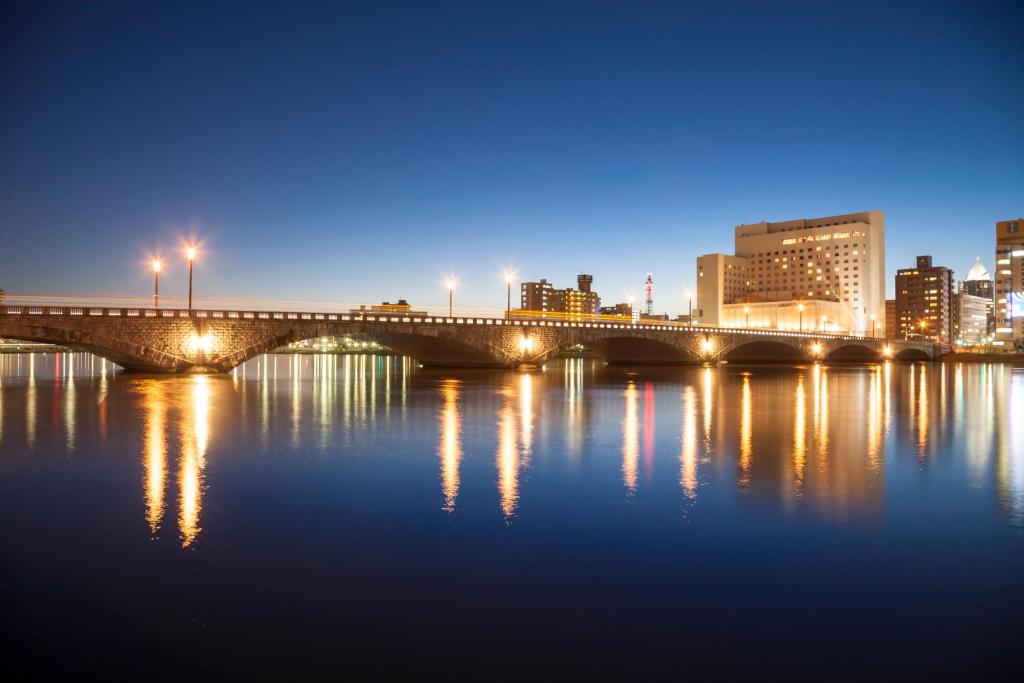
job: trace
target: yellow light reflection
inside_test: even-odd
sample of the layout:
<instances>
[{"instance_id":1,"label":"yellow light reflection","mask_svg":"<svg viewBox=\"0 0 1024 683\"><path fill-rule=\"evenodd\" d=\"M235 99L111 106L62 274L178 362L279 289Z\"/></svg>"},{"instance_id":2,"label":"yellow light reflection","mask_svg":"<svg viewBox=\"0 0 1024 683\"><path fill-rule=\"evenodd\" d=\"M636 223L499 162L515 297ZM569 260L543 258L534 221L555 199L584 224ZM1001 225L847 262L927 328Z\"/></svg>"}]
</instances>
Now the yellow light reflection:
<instances>
[{"instance_id":1,"label":"yellow light reflection","mask_svg":"<svg viewBox=\"0 0 1024 683\"><path fill-rule=\"evenodd\" d=\"M460 485L460 465L462 457L460 433L462 428L458 409L459 387L458 380L450 379L443 383L441 389L443 401L440 417L441 430L439 450L442 490L444 501L443 509L449 512L454 511Z\"/></svg>"},{"instance_id":2,"label":"yellow light reflection","mask_svg":"<svg viewBox=\"0 0 1024 683\"><path fill-rule=\"evenodd\" d=\"M804 375L800 374L797 379L797 385L795 393L794 406L793 451L794 484L797 496L801 495L805 476L807 445L806 414L806 400L804 382Z\"/></svg>"},{"instance_id":3,"label":"yellow light reflection","mask_svg":"<svg viewBox=\"0 0 1024 683\"><path fill-rule=\"evenodd\" d=\"M918 393L918 414L917 418L918 446L918 452L920 457L925 457L928 443L929 419L928 394L927 385L928 380L927 373L927 366L924 364L920 364L920 379Z\"/></svg>"},{"instance_id":4,"label":"yellow light reflection","mask_svg":"<svg viewBox=\"0 0 1024 683\"><path fill-rule=\"evenodd\" d=\"M740 471L739 482L741 488L746 489L750 482L750 470L752 458L752 401L749 375L744 375L742 386L739 455L739 467Z\"/></svg>"},{"instance_id":5,"label":"yellow light reflection","mask_svg":"<svg viewBox=\"0 0 1024 683\"><path fill-rule=\"evenodd\" d=\"M161 524L165 508L165 493L167 482L166 407L163 384L159 381L149 381L143 390L145 418L145 435L143 456L144 474L144 490L146 509L146 518L152 534L156 534Z\"/></svg>"},{"instance_id":6,"label":"yellow light reflection","mask_svg":"<svg viewBox=\"0 0 1024 683\"><path fill-rule=\"evenodd\" d=\"M622 469L625 488L629 495L634 495L637 488L638 474L637 470L639 453L638 394L634 381L629 381L625 393L625 414L623 422L623 443L622 450L623 456Z\"/></svg>"},{"instance_id":7,"label":"yellow light reflection","mask_svg":"<svg viewBox=\"0 0 1024 683\"><path fill-rule=\"evenodd\" d=\"M517 508L519 496L519 455L516 442L516 426L515 413L511 404L506 403L499 414L498 431L498 451L497 456L498 486L501 502L502 511L507 521L513 516Z\"/></svg>"},{"instance_id":8,"label":"yellow light reflection","mask_svg":"<svg viewBox=\"0 0 1024 683\"><path fill-rule=\"evenodd\" d=\"M693 387L687 386L683 390L682 410L683 414L680 461L680 483L685 497L691 499L696 498L698 481L696 398Z\"/></svg>"},{"instance_id":9,"label":"yellow light reflection","mask_svg":"<svg viewBox=\"0 0 1024 683\"><path fill-rule=\"evenodd\" d=\"M524 466L528 466L532 451L533 433L533 376L529 373L521 373L520 378L520 390L519 394L521 429L522 451Z\"/></svg>"},{"instance_id":10,"label":"yellow light reflection","mask_svg":"<svg viewBox=\"0 0 1024 683\"><path fill-rule=\"evenodd\" d=\"M192 410L186 413L182 423L181 443L182 451L179 466L179 529L182 547L189 547L201 531L199 524L202 504L203 484L203 473L205 469L205 460L209 439L209 423L210 395L209 378L201 376L194 376L192 390Z\"/></svg>"}]
</instances>

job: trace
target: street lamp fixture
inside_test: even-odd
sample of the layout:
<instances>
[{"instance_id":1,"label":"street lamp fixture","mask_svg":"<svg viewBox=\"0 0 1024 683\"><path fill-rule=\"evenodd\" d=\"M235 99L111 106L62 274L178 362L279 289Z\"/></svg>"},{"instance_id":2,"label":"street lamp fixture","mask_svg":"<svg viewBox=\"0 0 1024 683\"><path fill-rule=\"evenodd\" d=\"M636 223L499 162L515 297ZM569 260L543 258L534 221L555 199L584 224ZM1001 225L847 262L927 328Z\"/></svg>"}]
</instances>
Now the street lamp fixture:
<instances>
[{"instance_id":1,"label":"street lamp fixture","mask_svg":"<svg viewBox=\"0 0 1024 683\"><path fill-rule=\"evenodd\" d=\"M693 305L693 290L687 290L688 304L688 323L691 327L693 324L693 319L692 315Z\"/></svg>"},{"instance_id":2,"label":"street lamp fixture","mask_svg":"<svg viewBox=\"0 0 1024 683\"><path fill-rule=\"evenodd\" d=\"M872 338L876 338L876 316L873 312L870 316L870 317L872 324Z\"/></svg>"},{"instance_id":3,"label":"street lamp fixture","mask_svg":"<svg viewBox=\"0 0 1024 683\"><path fill-rule=\"evenodd\" d=\"M455 287L455 280L450 277L447 281L447 285L449 296L449 307L448 316L449 318L453 317L453 291Z\"/></svg>"},{"instance_id":4,"label":"street lamp fixture","mask_svg":"<svg viewBox=\"0 0 1024 683\"><path fill-rule=\"evenodd\" d=\"M799 330L802 334L803 330L803 312L805 307L803 303L798 303L797 308L799 315Z\"/></svg>"},{"instance_id":5,"label":"street lamp fixture","mask_svg":"<svg viewBox=\"0 0 1024 683\"><path fill-rule=\"evenodd\" d=\"M748 306L744 306L743 310L745 317L745 327L749 327L749 321L750 307Z\"/></svg>"},{"instance_id":6,"label":"street lamp fixture","mask_svg":"<svg viewBox=\"0 0 1024 683\"><path fill-rule=\"evenodd\" d=\"M186 254L188 262L189 272L188 308L190 312L192 309L192 299L193 277L193 262L196 256L196 250L194 246L189 246L186 250Z\"/></svg>"},{"instance_id":7,"label":"street lamp fixture","mask_svg":"<svg viewBox=\"0 0 1024 683\"><path fill-rule=\"evenodd\" d=\"M511 304L511 288L515 275L511 270L505 270L505 277L507 288L507 299L506 318L510 318Z\"/></svg>"},{"instance_id":8,"label":"street lamp fixture","mask_svg":"<svg viewBox=\"0 0 1024 683\"><path fill-rule=\"evenodd\" d=\"M158 298L159 276L161 268L161 263L159 259L154 259L151 263L154 274L154 308L158 307Z\"/></svg>"}]
</instances>

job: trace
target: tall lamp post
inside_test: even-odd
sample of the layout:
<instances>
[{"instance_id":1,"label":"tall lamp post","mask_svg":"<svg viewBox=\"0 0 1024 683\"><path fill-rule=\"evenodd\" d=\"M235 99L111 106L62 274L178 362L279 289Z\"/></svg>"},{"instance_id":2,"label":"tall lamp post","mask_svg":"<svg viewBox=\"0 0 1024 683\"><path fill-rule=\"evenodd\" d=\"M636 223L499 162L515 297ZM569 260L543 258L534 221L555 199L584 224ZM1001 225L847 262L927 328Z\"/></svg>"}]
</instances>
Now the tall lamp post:
<instances>
[{"instance_id":1,"label":"tall lamp post","mask_svg":"<svg viewBox=\"0 0 1024 683\"><path fill-rule=\"evenodd\" d=\"M872 324L872 338L876 338L876 314L872 313L870 317Z\"/></svg>"},{"instance_id":2,"label":"tall lamp post","mask_svg":"<svg viewBox=\"0 0 1024 683\"><path fill-rule=\"evenodd\" d=\"M749 319L750 307L748 306L744 306L743 310L745 317L745 327L749 328Z\"/></svg>"},{"instance_id":3,"label":"tall lamp post","mask_svg":"<svg viewBox=\"0 0 1024 683\"><path fill-rule=\"evenodd\" d=\"M803 318L804 304L799 302L797 307L799 315L799 330L801 334L803 331Z\"/></svg>"},{"instance_id":4,"label":"tall lamp post","mask_svg":"<svg viewBox=\"0 0 1024 683\"><path fill-rule=\"evenodd\" d=\"M186 254L188 262L189 270L188 311L192 311L192 295L193 273L193 262L196 255L196 250L193 245L186 249Z\"/></svg>"},{"instance_id":5,"label":"tall lamp post","mask_svg":"<svg viewBox=\"0 0 1024 683\"><path fill-rule=\"evenodd\" d=\"M449 318L453 317L453 292L455 285L455 281L450 277L447 282L447 286L449 294L449 307L448 316Z\"/></svg>"},{"instance_id":6,"label":"tall lamp post","mask_svg":"<svg viewBox=\"0 0 1024 683\"><path fill-rule=\"evenodd\" d=\"M154 274L154 307L158 309L158 298L159 276L161 266L161 262L157 259L152 260L152 267Z\"/></svg>"},{"instance_id":7,"label":"tall lamp post","mask_svg":"<svg viewBox=\"0 0 1024 683\"><path fill-rule=\"evenodd\" d=\"M511 287L514 277L514 273L506 269L505 277L507 286L507 297L506 318L510 318L511 304Z\"/></svg>"},{"instance_id":8,"label":"tall lamp post","mask_svg":"<svg viewBox=\"0 0 1024 683\"><path fill-rule=\"evenodd\" d=\"M693 302L693 290L687 290L688 304L688 323L691 327L693 324L692 312L693 308L692 304Z\"/></svg>"}]
</instances>

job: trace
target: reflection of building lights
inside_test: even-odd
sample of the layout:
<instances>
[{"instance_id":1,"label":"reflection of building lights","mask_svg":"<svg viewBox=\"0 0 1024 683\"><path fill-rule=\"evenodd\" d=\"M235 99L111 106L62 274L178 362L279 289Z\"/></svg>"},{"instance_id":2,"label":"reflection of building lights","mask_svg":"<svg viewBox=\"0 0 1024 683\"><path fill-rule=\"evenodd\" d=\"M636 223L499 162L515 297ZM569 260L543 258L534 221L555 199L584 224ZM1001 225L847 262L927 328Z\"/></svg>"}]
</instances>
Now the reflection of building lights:
<instances>
[{"instance_id":1,"label":"reflection of building lights","mask_svg":"<svg viewBox=\"0 0 1024 683\"><path fill-rule=\"evenodd\" d=\"M210 334L206 334L200 335L193 333L189 340L189 347L192 353L209 353L212 348L213 339Z\"/></svg>"},{"instance_id":2,"label":"reflection of building lights","mask_svg":"<svg viewBox=\"0 0 1024 683\"><path fill-rule=\"evenodd\" d=\"M534 341L532 337L528 337L524 336L519 340L518 345L520 352L524 353L532 351L534 345Z\"/></svg>"}]
</instances>

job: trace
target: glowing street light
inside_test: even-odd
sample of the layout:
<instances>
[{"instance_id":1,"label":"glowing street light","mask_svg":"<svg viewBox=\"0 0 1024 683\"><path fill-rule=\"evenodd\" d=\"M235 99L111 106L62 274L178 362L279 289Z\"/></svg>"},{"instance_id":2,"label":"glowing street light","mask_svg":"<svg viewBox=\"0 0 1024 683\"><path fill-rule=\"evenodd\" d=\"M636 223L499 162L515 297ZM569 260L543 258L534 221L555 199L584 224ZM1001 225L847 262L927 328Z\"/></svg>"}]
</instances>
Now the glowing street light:
<instances>
[{"instance_id":1,"label":"glowing street light","mask_svg":"<svg viewBox=\"0 0 1024 683\"><path fill-rule=\"evenodd\" d=\"M453 291L455 287L455 281L452 277L447 280L447 285L449 296L449 307L448 316L449 318L453 317Z\"/></svg>"},{"instance_id":2,"label":"glowing street light","mask_svg":"<svg viewBox=\"0 0 1024 683\"><path fill-rule=\"evenodd\" d=\"M799 314L799 330L802 334L803 330L803 312L805 307L803 303L798 303L797 307Z\"/></svg>"},{"instance_id":3,"label":"glowing street light","mask_svg":"<svg viewBox=\"0 0 1024 683\"><path fill-rule=\"evenodd\" d=\"M154 274L154 308L158 307L158 295L159 275L161 268L161 263L159 259L154 259L151 263Z\"/></svg>"},{"instance_id":4,"label":"glowing street light","mask_svg":"<svg viewBox=\"0 0 1024 683\"><path fill-rule=\"evenodd\" d=\"M192 296L193 274L193 264L196 254L196 250L194 246L190 246L186 249L186 253L189 269L189 282L188 305L188 310L192 311Z\"/></svg>"},{"instance_id":5,"label":"glowing street light","mask_svg":"<svg viewBox=\"0 0 1024 683\"><path fill-rule=\"evenodd\" d=\"M505 278L507 286L507 299L506 318L510 318L511 304L511 288L515 275L511 270L505 270Z\"/></svg>"},{"instance_id":6,"label":"glowing street light","mask_svg":"<svg viewBox=\"0 0 1024 683\"><path fill-rule=\"evenodd\" d=\"M811 347L811 350L815 358L819 357L821 353L823 348L821 342L814 342Z\"/></svg>"},{"instance_id":7,"label":"glowing street light","mask_svg":"<svg viewBox=\"0 0 1024 683\"><path fill-rule=\"evenodd\" d=\"M745 327L749 327L749 319L750 307L748 306L744 306L743 310L745 317Z\"/></svg>"},{"instance_id":8,"label":"glowing street light","mask_svg":"<svg viewBox=\"0 0 1024 683\"><path fill-rule=\"evenodd\" d=\"M693 308L693 291L688 289L687 291L688 303L688 317L689 325L692 326L693 324L692 312Z\"/></svg>"},{"instance_id":9,"label":"glowing street light","mask_svg":"<svg viewBox=\"0 0 1024 683\"><path fill-rule=\"evenodd\" d=\"M872 324L872 338L876 338L876 314L872 313L870 317Z\"/></svg>"}]
</instances>

